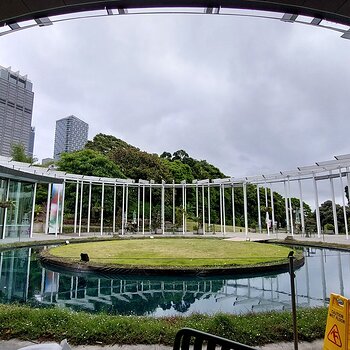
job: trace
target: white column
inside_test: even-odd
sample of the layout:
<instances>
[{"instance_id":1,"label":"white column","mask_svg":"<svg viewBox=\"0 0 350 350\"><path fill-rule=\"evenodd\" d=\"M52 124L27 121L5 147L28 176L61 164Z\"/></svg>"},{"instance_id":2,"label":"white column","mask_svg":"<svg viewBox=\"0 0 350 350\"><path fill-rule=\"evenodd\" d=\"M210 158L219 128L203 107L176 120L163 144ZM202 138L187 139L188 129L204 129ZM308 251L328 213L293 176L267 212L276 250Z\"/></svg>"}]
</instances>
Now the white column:
<instances>
[{"instance_id":1,"label":"white column","mask_svg":"<svg viewBox=\"0 0 350 350\"><path fill-rule=\"evenodd\" d=\"M330 178L330 183L332 198L332 205L333 217L335 234L338 235L339 233L338 227L338 223L337 216L335 199L334 186L332 175L332 171L329 172Z\"/></svg>"},{"instance_id":2,"label":"white column","mask_svg":"<svg viewBox=\"0 0 350 350\"><path fill-rule=\"evenodd\" d=\"M305 225L304 212L303 199L302 188L301 181L299 178L298 182L299 186L300 204L300 210L301 222L302 234L305 234Z\"/></svg>"},{"instance_id":3,"label":"white column","mask_svg":"<svg viewBox=\"0 0 350 350\"><path fill-rule=\"evenodd\" d=\"M59 230L59 215L60 201L59 190L57 190L58 194L57 192L57 205L56 218L55 233L56 238Z\"/></svg>"},{"instance_id":4,"label":"white column","mask_svg":"<svg viewBox=\"0 0 350 350\"><path fill-rule=\"evenodd\" d=\"M348 226L347 219L346 208L344 192L344 184L343 184L341 168L339 168L339 174L340 182L342 197L343 210L344 222L345 227L346 239L348 239Z\"/></svg>"},{"instance_id":5,"label":"white column","mask_svg":"<svg viewBox=\"0 0 350 350\"><path fill-rule=\"evenodd\" d=\"M219 184L219 196L220 204L219 208L220 212L220 232L223 233L223 218L222 201L222 184Z\"/></svg>"},{"instance_id":6,"label":"white column","mask_svg":"<svg viewBox=\"0 0 350 350\"><path fill-rule=\"evenodd\" d=\"M83 181L81 182L80 195L80 200L79 217L79 238L81 235L82 218L83 199Z\"/></svg>"},{"instance_id":7,"label":"white column","mask_svg":"<svg viewBox=\"0 0 350 350\"><path fill-rule=\"evenodd\" d=\"M272 184L270 184L270 193L272 214L272 231L274 235L275 233L275 223L274 206L274 202L273 193Z\"/></svg>"},{"instance_id":8,"label":"white column","mask_svg":"<svg viewBox=\"0 0 350 350\"><path fill-rule=\"evenodd\" d=\"M145 232L145 185L143 184L142 201L142 233L144 236Z\"/></svg>"},{"instance_id":9,"label":"white column","mask_svg":"<svg viewBox=\"0 0 350 350\"><path fill-rule=\"evenodd\" d=\"M287 178L288 184L288 193L289 205L290 221L290 225L292 237L294 235L294 231L293 216L293 211L291 199L290 182L289 177Z\"/></svg>"},{"instance_id":10,"label":"white column","mask_svg":"<svg viewBox=\"0 0 350 350\"><path fill-rule=\"evenodd\" d=\"M317 184L314 173L313 176L313 181L315 197L315 206L316 216L317 232L319 239L321 236L321 224L320 219L319 204L318 197Z\"/></svg>"},{"instance_id":11,"label":"white column","mask_svg":"<svg viewBox=\"0 0 350 350\"><path fill-rule=\"evenodd\" d=\"M182 214L183 230L183 235L185 232L185 211L184 213L185 207L185 185L183 181L182 186L182 206L183 210Z\"/></svg>"},{"instance_id":12,"label":"white column","mask_svg":"<svg viewBox=\"0 0 350 350\"><path fill-rule=\"evenodd\" d=\"M235 198L234 189L234 185L232 184L231 194L232 202L232 217L233 233L237 232L236 231L236 227L235 216Z\"/></svg>"},{"instance_id":13,"label":"white column","mask_svg":"<svg viewBox=\"0 0 350 350\"><path fill-rule=\"evenodd\" d=\"M270 235L269 222L270 218L269 220L268 204L268 196L267 189L267 185L265 182L265 199L266 215L266 219L265 217L267 232L268 236Z\"/></svg>"},{"instance_id":14,"label":"white column","mask_svg":"<svg viewBox=\"0 0 350 350\"><path fill-rule=\"evenodd\" d=\"M222 188L222 202L223 206L222 204L223 212L223 234L226 234L226 218L225 201L225 185L223 185Z\"/></svg>"},{"instance_id":15,"label":"white column","mask_svg":"<svg viewBox=\"0 0 350 350\"><path fill-rule=\"evenodd\" d=\"M15 195L16 195L15 199L15 203L19 203L20 202L21 188L22 183L21 182L17 182L16 187ZM18 223L19 209L19 205L15 205L13 209L14 209L14 222L17 223ZM18 236L20 239L20 232L18 232Z\"/></svg>"},{"instance_id":16,"label":"white column","mask_svg":"<svg viewBox=\"0 0 350 350\"><path fill-rule=\"evenodd\" d=\"M32 208L31 221L30 228L30 232L29 237L32 238L33 234L34 219L35 213L35 207L36 197L37 187L37 183L35 183L34 186L33 195ZM0 277L1 279L1 274Z\"/></svg>"},{"instance_id":17,"label":"white column","mask_svg":"<svg viewBox=\"0 0 350 350\"><path fill-rule=\"evenodd\" d=\"M185 193L184 191L185 200L184 205L185 203L184 210L185 210L184 215L184 221L185 223L184 228L184 232L187 233L187 218L186 214L187 210L187 187L185 183Z\"/></svg>"},{"instance_id":18,"label":"white column","mask_svg":"<svg viewBox=\"0 0 350 350\"><path fill-rule=\"evenodd\" d=\"M199 206L198 191L198 183L196 183L195 191L196 197L196 216L198 219L199 213Z\"/></svg>"},{"instance_id":19,"label":"white column","mask_svg":"<svg viewBox=\"0 0 350 350\"><path fill-rule=\"evenodd\" d=\"M100 234L102 237L103 233L103 228L104 212L104 193L105 195L104 191L105 191L104 183L102 183L102 187L101 204L101 219Z\"/></svg>"},{"instance_id":20,"label":"white column","mask_svg":"<svg viewBox=\"0 0 350 350\"><path fill-rule=\"evenodd\" d=\"M283 181L284 185L285 201L285 207L286 223L286 228L287 234L290 233L290 224L289 220L288 203L287 186L285 181Z\"/></svg>"},{"instance_id":21,"label":"white column","mask_svg":"<svg viewBox=\"0 0 350 350\"><path fill-rule=\"evenodd\" d=\"M164 186L165 182L166 181L162 180L161 195L161 214L162 230L162 234L165 234L165 200L165 188Z\"/></svg>"},{"instance_id":22,"label":"white column","mask_svg":"<svg viewBox=\"0 0 350 350\"><path fill-rule=\"evenodd\" d=\"M248 220L247 203L247 190L246 186L247 186L246 182L243 183L243 187L244 205L244 218L245 228L245 232L246 238L248 235Z\"/></svg>"},{"instance_id":23,"label":"white column","mask_svg":"<svg viewBox=\"0 0 350 350\"><path fill-rule=\"evenodd\" d=\"M116 183L114 183L114 187L113 200L113 222L112 220L113 224L112 223L113 227L112 229L114 235L115 234L116 226Z\"/></svg>"},{"instance_id":24,"label":"white column","mask_svg":"<svg viewBox=\"0 0 350 350\"><path fill-rule=\"evenodd\" d=\"M76 191L75 206L74 223L74 233L78 232L77 231L77 224L78 208L79 186L79 182L77 179L76 184Z\"/></svg>"},{"instance_id":25,"label":"white column","mask_svg":"<svg viewBox=\"0 0 350 350\"><path fill-rule=\"evenodd\" d=\"M211 225L211 212L210 197L210 186L208 182L208 229Z\"/></svg>"},{"instance_id":26,"label":"white column","mask_svg":"<svg viewBox=\"0 0 350 350\"><path fill-rule=\"evenodd\" d=\"M139 233L140 225L140 184L138 184L137 193L137 233Z\"/></svg>"},{"instance_id":27,"label":"white column","mask_svg":"<svg viewBox=\"0 0 350 350\"><path fill-rule=\"evenodd\" d=\"M172 210L173 217L172 222L173 226L173 230L174 230L176 218L175 215L176 215L175 210L175 182L173 179L173 201L172 199L173 207L173 212Z\"/></svg>"},{"instance_id":28,"label":"white column","mask_svg":"<svg viewBox=\"0 0 350 350\"><path fill-rule=\"evenodd\" d=\"M123 188L122 195L122 221L121 225L122 225L121 229L122 235L124 235L125 221L125 184L123 184L122 190Z\"/></svg>"},{"instance_id":29,"label":"white column","mask_svg":"<svg viewBox=\"0 0 350 350\"><path fill-rule=\"evenodd\" d=\"M152 209L152 185L150 180L149 189L149 230L151 234L152 230L152 215L151 213Z\"/></svg>"},{"instance_id":30,"label":"white column","mask_svg":"<svg viewBox=\"0 0 350 350\"><path fill-rule=\"evenodd\" d=\"M89 186L88 209L87 228L87 232L90 233L90 229L91 213L91 205L92 189L92 184L90 180Z\"/></svg>"},{"instance_id":31,"label":"white column","mask_svg":"<svg viewBox=\"0 0 350 350\"><path fill-rule=\"evenodd\" d=\"M128 206L129 192L129 188L128 184L126 184L125 201L125 222L128 226Z\"/></svg>"},{"instance_id":32,"label":"white column","mask_svg":"<svg viewBox=\"0 0 350 350\"><path fill-rule=\"evenodd\" d=\"M258 184L257 185L257 197L258 213L258 225L259 233L262 233L262 229L261 216L261 211L260 194L260 188Z\"/></svg>"},{"instance_id":33,"label":"white column","mask_svg":"<svg viewBox=\"0 0 350 350\"><path fill-rule=\"evenodd\" d=\"M51 189L52 185L50 182L48 185L48 193L47 200L46 215L45 232L45 234L48 234L49 228L49 222L50 212L51 194ZM6 217L6 211L5 213L5 219ZM4 229L5 231L5 228Z\"/></svg>"},{"instance_id":34,"label":"white column","mask_svg":"<svg viewBox=\"0 0 350 350\"><path fill-rule=\"evenodd\" d=\"M61 212L61 217L60 228L60 232L63 233L64 214L65 202L65 190L66 184L65 179L63 183L62 195Z\"/></svg>"},{"instance_id":35,"label":"white column","mask_svg":"<svg viewBox=\"0 0 350 350\"><path fill-rule=\"evenodd\" d=\"M205 235L205 197L204 186L202 183L202 212L203 228L203 235Z\"/></svg>"}]
</instances>

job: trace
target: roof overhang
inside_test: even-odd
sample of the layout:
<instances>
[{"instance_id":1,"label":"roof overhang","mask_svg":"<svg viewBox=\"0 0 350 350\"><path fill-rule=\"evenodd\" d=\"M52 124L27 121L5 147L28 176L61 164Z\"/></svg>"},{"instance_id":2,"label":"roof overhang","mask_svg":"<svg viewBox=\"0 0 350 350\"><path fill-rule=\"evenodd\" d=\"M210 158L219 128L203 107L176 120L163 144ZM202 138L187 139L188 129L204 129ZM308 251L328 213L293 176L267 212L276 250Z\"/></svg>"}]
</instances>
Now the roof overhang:
<instances>
[{"instance_id":1,"label":"roof overhang","mask_svg":"<svg viewBox=\"0 0 350 350\"><path fill-rule=\"evenodd\" d=\"M30 20L40 21L51 16L62 15L79 12L109 9L165 8L225 8L238 9L257 10L277 12L293 15L302 15L312 17L318 20L326 20L346 25L350 25L350 0L283 0L178 0L112 0L108 1L94 0L48 0L44 1L32 0L15 0L7 1L0 1L0 26L9 25L14 25L19 22Z\"/></svg>"},{"instance_id":2,"label":"roof overhang","mask_svg":"<svg viewBox=\"0 0 350 350\"><path fill-rule=\"evenodd\" d=\"M63 183L64 180L59 178L54 178L49 176L45 176L32 173L24 172L24 171L9 167L9 166L0 165L0 178L2 178L19 181L34 183Z\"/></svg>"}]
</instances>

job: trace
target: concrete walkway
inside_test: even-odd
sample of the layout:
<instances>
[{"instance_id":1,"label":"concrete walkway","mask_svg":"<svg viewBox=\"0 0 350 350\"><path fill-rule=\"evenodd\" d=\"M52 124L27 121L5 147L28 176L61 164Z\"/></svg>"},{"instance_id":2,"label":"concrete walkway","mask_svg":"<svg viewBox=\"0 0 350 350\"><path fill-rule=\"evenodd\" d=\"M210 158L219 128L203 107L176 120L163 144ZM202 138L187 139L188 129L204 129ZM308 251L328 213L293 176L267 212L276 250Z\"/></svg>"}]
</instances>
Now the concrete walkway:
<instances>
[{"instance_id":1,"label":"concrete walkway","mask_svg":"<svg viewBox=\"0 0 350 350\"><path fill-rule=\"evenodd\" d=\"M270 240L283 240L287 237L292 237L294 240L299 241L322 242L329 243L345 244L350 246L350 236L348 240L345 235L334 235L324 234L319 237L313 234L309 237L299 234L291 235L284 232L280 232L268 235L265 233L251 233L249 232L247 236L242 232L231 233L233 232L228 232L224 234L220 233L212 234L211 233L200 237L207 237L209 238L214 237L240 241L244 241L248 240L253 241ZM59 239L66 240L75 240L91 238L93 237L98 238L111 238L113 235L105 233L101 235L98 233L87 233L85 232L80 235L76 234L60 234L56 236L53 234L33 233L33 238L10 238L0 239L0 245L10 243L28 242L47 241ZM145 235L139 234L128 234L118 237L151 237L161 237L165 236L174 237L173 233L166 233L165 235L157 234L157 235L146 232ZM198 235L191 233L187 233L184 235L181 233L177 233L176 236L183 237L198 237Z\"/></svg>"},{"instance_id":2,"label":"concrete walkway","mask_svg":"<svg viewBox=\"0 0 350 350\"><path fill-rule=\"evenodd\" d=\"M77 346L71 346L72 350L172 350L172 347L165 346L161 345L115 345L111 346L91 345L81 345ZM35 343L26 341L21 341L15 339L7 341L0 341L0 350L17 350L23 347L31 345L35 345ZM273 344L269 344L262 347L257 347L257 349L266 350L294 350L294 343L277 343ZM300 342L298 345L299 350L321 350L323 347L323 340L318 340L311 343L304 342Z\"/></svg>"},{"instance_id":3,"label":"concrete walkway","mask_svg":"<svg viewBox=\"0 0 350 350\"><path fill-rule=\"evenodd\" d=\"M20 242L27 242L48 241L57 239L70 240L70 241L84 239L94 237L111 237L111 235L106 235L102 236L96 233L82 233L80 237L76 234L65 234L56 236L54 235L47 235L38 233L34 233L32 238L10 238L0 239L0 249L2 244ZM173 348L160 345L124 345L104 346L97 344L86 346L88 345L71 346L73 350L170 350ZM289 234L279 232L279 233L267 235L268 234L249 233L247 237L244 233L227 233L224 235L217 233L214 235L208 233L208 237L224 237L229 240L242 241L250 240L251 241L258 241L272 239L284 240ZM346 235L322 235L320 238L313 234L312 237L306 237L302 235L294 235L293 239L302 241L319 242L333 243L350 245L350 240L346 239ZM7 341L0 340L0 350L17 350L23 347L36 344L28 341L21 341L14 339ZM261 350L294 350L294 343L276 343L260 347ZM299 350L321 350L323 347L323 339L311 343L303 342L299 343ZM193 236L193 233L189 233L184 236L189 237ZM131 235L134 237L141 237L144 235ZM166 234L169 236L174 237L174 234ZM145 236L151 236L148 232ZM179 236L183 236L181 233Z\"/></svg>"}]
</instances>

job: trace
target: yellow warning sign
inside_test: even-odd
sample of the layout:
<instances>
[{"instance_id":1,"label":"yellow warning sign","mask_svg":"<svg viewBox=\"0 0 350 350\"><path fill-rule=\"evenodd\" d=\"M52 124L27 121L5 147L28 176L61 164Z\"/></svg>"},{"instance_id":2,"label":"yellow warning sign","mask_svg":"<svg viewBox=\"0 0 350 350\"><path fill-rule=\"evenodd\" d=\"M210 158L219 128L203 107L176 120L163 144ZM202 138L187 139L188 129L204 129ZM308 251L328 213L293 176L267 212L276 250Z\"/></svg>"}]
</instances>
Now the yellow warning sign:
<instances>
[{"instance_id":1,"label":"yellow warning sign","mask_svg":"<svg viewBox=\"0 0 350 350\"><path fill-rule=\"evenodd\" d=\"M327 339L339 347L342 347L342 343L339 331L337 325L335 324L332 328L328 334Z\"/></svg>"},{"instance_id":2,"label":"yellow warning sign","mask_svg":"<svg viewBox=\"0 0 350 350\"><path fill-rule=\"evenodd\" d=\"M348 346L349 320L349 300L339 295L335 294L331 294L328 313L325 336L324 339L324 350L341 350L339 349L347 350Z\"/></svg>"}]
</instances>

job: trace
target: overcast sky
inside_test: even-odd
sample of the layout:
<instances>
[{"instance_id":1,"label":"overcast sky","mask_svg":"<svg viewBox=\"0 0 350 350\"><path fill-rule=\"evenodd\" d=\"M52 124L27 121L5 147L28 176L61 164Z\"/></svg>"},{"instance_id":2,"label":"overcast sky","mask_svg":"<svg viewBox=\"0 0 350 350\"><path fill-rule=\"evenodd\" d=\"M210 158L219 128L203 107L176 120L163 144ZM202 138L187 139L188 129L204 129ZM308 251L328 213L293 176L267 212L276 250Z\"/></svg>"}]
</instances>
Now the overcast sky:
<instances>
[{"instance_id":1,"label":"overcast sky","mask_svg":"<svg viewBox=\"0 0 350 350\"><path fill-rule=\"evenodd\" d=\"M203 15L127 15L65 22L48 27L31 29L0 37L0 64L26 75L33 83L34 97L33 125L36 129L34 155L40 159L53 156L55 121L72 114L89 123L89 140L98 133L111 134L143 150L160 154L164 151L186 150L192 157L206 160L220 168L227 176L237 176L273 173L330 159L335 155L349 153L349 122L350 40L341 39L339 33L314 27L271 20Z\"/></svg>"}]
</instances>

